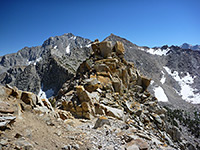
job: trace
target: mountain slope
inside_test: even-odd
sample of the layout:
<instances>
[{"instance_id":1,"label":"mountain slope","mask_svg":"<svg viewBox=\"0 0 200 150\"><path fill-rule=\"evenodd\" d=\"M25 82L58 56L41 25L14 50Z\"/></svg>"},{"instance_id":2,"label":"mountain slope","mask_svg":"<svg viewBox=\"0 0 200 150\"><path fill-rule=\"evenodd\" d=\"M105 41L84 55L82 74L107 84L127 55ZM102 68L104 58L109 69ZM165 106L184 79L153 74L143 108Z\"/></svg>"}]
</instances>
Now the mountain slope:
<instances>
[{"instance_id":1,"label":"mountain slope","mask_svg":"<svg viewBox=\"0 0 200 150\"><path fill-rule=\"evenodd\" d=\"M23 90L31 91L38 94L42 86L45 92L53 88L57 94L57 92L64 82L72 77L80 63L86 59L90 54L91 48L90 50L91 41L74 35L70 33L61 36L51 37L44 42L42 46L28 48L26 47L15 54L11 54L0 57L0 65L1 69L0 80L1 84L9 84L14 85ZM135 66L145 75L152 78L152 83L149 89L154 95L157 95L159 101L167 101L174 106L179 107L188 107L186 101L194 103L199 103L200 87L198 86L200 81L200 64L199 66L200 58L200 51L185 50L175 46L168 47L167 45L160 48L155 48L141 47L134 44L124 38L112 34L104 40L113 42L113 45L116 41L120 41L123 43L126 50L125 55L125 59L128 61L134 62ZM56 75L55 71L60 74L60 76ZM30 74L30 76L25 77L25 74ZM37 83L32 83L33 79ZM56 82L59 77L60 81ZM29 64L33 67L28 67ZM59 71L55 68L60 68ZM30 77L34 75L34 78Z\"/></svg>"},{"instance_id":2,"label":"mountain slope","mask_svg":"<svg viewBox=\"0 0 200 150\"><path fill-rule=\"evenodd\" d=\"M61 36L51 37L44 42L42 46L28 48L26 47L14 54L11 54L0 57L0 84L9 84L17 87L21 90L25 90L33 92L37 94L40 92L40 89L43 89L44 91L53 90L54 96L66 80L71 78L75 73L77 68L83 60L84 60L89 56L90 52L90 45L91 41L74 35L70 33Z\"/></svg>"},{"instance_id":3,"label":"mountain slope","mask_svg":"<svg viewBox=\"0 0 200 150\"><path fill-rule=\"evenodd\" d=\"M145 75L153 79L152 85L149 90L155 94L158 87L163 90L163 97L167 96L170 103L174 104L178 106L182 104L183 108L186 101L195 103L199 103L199 96L200 90L199 86L200 64L199 66L200 58L200 52L196 51L188 50L184 50L178 47L173 46L169 47L168 46L164 46L160 48L154 48L154 49L146 47L140 47L123 38L111 34L111 35L104 40L110 40L114 42L119 41L123 42L126 48L125 56L126 60L134 62L135 66ZM190 92L184 94L184 88L187 88ZM187 77L191 81L185 81ZM182 99L186 100L183 103ZM158 99L161 101L163 99ZM176 76L173 74L177 74Z\"/></svg>"}]
</instances>

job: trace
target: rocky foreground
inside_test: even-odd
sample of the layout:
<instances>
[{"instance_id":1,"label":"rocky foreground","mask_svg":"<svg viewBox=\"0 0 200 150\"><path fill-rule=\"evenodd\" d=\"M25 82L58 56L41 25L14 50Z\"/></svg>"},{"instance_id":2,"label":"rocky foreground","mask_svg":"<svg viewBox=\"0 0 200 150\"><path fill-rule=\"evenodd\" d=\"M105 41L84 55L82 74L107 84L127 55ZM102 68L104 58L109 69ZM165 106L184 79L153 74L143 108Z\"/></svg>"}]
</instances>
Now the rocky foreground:
<instances>
[{"instance_id":1,"label":"rocky foreground","mask_svg":"<svg viewBox=\"0 0 200 150\"><path fill-rule=\"evenodd\" d=\"M191 142L186 141L182 136L178 128L166 122L166 114L167 110L159 105L157 98L151 95L147 89L151 80L141 75L139 71L135 68L133 63L127 62L124 58L125 49L122 43L117 41L113 47L112 42L108 41L100 42L97 39L92 45L93 52L90 57L81 64L78 69L75 77L63 84L63 86L59 91L57 96L48 100L42 99L36 95L30 92L22 91L8 85L0 87L0 149L36 149L40 150L59 149L67 150L76 149L110 149L134 150L169 149L194 150L199 148L195 141Z\"/></svg>"}]
</instances>

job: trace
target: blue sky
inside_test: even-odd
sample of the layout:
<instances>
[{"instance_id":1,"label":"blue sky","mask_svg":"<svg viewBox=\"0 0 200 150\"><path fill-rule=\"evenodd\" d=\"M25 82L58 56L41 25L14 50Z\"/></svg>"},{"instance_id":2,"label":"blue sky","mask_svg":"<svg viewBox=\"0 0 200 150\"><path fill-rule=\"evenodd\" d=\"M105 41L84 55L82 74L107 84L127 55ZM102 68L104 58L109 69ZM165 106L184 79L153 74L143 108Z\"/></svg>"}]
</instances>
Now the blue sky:
<instances>
[{"instance_id":1,"label":"blue sky","mask_svg":"<svg viewBox=\"0 0 200 150\"><path fill-rule=\"evenodd\" d=\"M101 40L108 36L112 33L123 37L140 46L147 46L151 47L156 46L161 46L166 44L171 45L179 45L185 42L192 44L200 44L200 0L103 0L99 1L91 0L0 0L0 55L16 52L26 46L30 47L40 45L49 37L71 32L75 35L81 36L93 40L97 38Z\"/></svg>"}]
</instances>

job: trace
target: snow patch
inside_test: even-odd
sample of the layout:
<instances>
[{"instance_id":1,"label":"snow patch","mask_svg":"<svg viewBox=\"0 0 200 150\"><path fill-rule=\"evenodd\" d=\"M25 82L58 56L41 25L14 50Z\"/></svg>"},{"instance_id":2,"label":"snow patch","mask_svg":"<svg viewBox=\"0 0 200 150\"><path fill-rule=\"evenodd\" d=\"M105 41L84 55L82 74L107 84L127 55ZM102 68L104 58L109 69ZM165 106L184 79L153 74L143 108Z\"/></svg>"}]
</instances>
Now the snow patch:
<instances>
[{"instance_id":1,"label":"snow patch","mask_svg":"<svg viewBox=\"0 0 200 150\"><path fill-rule=\"evenodd\" d=\"M57 45L53 47L55 48L53 49L57 49Z\"/></svg>"},{"instance_id":2,"label":"snow patch","mask_svg":"<svg viewBox=\"0 0 200 150\"><path fill-rule=\"evenodd\" d=\"M36 60L28 61L28 65L29 65L31 64L36 65L36 63L42 60L42 57L37 58Z\"/></svg>"},{"instance_id":3,"label":"snow patch","mask_svg":"<svg viewBox=\"0 0 200 150\"><path fill-rule=\"evenodd\" d=\"M158 86L159 87L155 87L154 90L155 97L159 100L157 101L167 102L168 100L168 99L162 87Z\"/></svg>"},{"instance_id":4,"label":"snow patch","mask_svg":"<svg viewBox=\"0 0 200 150\"><path fill-rule=\"evenodd\" d=\"M167 55L167 53L168 53L170 49L169 48L165 49L159 49L161 48L155 49L152 48L146 49L139 47L140 50L147 52L153 55L157 55L162 56L163 55Z\"/></svg>"},{"instance_id":5,"label":"snow patch","mask_svg":"<svg viewBox=\"0 0 200 150\"><path fill-rule=\"evenodd\" d=\"M175 71L172 73L170 69L168 67L164 67L164 68L167 72L170 75L177 81L181 88L181 89L178 93L177 89L176 92L181 96L183 100L190 102L194 104L200 103L200 93L196 93L197 89L193 89L190 85L194 83L194 79L195 77L193 78L187 71L187 75L184 77L180 78L180 76L179 76L177 71Z\"/></svg>"},{"instance_id":6,"label":"snow patch","mask_svg":"<svg viewBox=\"0 0 200 150\"><path fill-rule=\"evenodd\" d=\"M160 81L163 85L164 84L166 80L164 72L162 70L162 77Z\"/></svg>"},{"instance_id":7,"label":"snow patch","mask_svg":"<svg viewBox=\"0 0 200 150\"><path fill-rule=\"evenodd\" d=\"M90 46L91 48L91 44L89 44L85 46L89 48Z\"/></svg>"},{"instance_id":8,"label":"snow patch","mask_svg":"<svg viewBox=\"0 0 200 150\"><path fill-rule=\"evenodd\" d=\"M53 89L50 89L45 92L41 89L43 88L41 88L38 95L41 99L47 99L53 96L54 92Z\"/></svg>"},{"instance_id":9,"label":"snow patch","mask_svg":"<svg viewBox=\"0 0 200 150\"><path fill-rule=\"evenodd\" d=\"M70 43L66 48L66 53L69 54L70 52Z\"/></svg>"}]
</instances>

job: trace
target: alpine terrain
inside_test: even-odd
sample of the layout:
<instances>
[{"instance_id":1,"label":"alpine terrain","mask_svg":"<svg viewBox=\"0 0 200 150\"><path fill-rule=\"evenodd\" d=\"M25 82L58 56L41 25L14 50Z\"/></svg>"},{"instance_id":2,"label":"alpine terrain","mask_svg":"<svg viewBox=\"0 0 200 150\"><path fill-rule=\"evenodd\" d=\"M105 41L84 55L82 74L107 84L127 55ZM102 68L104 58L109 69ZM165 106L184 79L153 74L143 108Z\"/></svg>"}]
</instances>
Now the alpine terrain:
<instances>
[{"instance_id":1,"label":"alpine terrain","mask_svg":"<svg viewBox=\"0 0 200 150\"><path fill-rule=\"evenodd\" d=\"M49 37L41 46L33 47L26 47L20 50L16 53L0 56L0 149L42 149L46 150L53 149L73 150L74 149L97 149L146 150L155 150L159 149L168 150L200 150L200 49L199 45L193 46L186 43L180 46L166 46L150 48L146 46L138 46L124 38L112 34L105 38L101 43L98 39L94 41L68 33L61 36Z\"/></svg>"}]
</instances>

